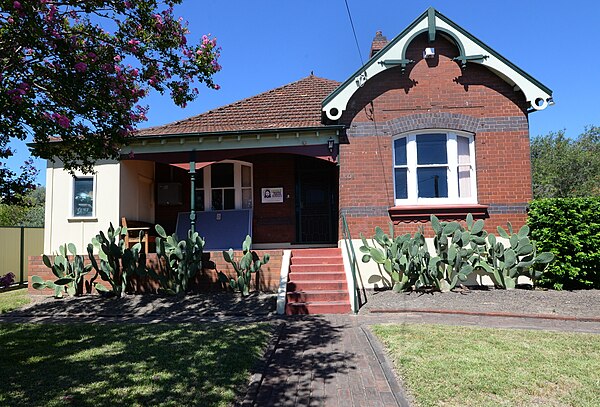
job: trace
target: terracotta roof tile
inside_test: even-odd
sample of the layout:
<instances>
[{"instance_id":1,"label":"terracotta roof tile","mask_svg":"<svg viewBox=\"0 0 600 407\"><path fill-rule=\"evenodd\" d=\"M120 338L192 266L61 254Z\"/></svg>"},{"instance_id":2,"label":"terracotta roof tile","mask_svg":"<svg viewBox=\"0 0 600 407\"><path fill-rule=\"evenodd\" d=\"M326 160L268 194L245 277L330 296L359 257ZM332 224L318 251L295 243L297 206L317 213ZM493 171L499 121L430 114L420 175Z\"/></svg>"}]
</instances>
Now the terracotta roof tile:
<instances>
[{"instance_id":1,"label":"terracotta roof tile","mask_svg":"<svg viewBox=\"0 0 600 407\"><path fill-rule=\"evenodd\" d=\"M300 80L271 90L260 94L189 118L164 125L143 129L138 132L137 136L150 136L176 134L253 130L268 129L311 127L321 126L321 103L323 99L339 86L339 82L311 75Z\"/></svg>"}]
</instances>

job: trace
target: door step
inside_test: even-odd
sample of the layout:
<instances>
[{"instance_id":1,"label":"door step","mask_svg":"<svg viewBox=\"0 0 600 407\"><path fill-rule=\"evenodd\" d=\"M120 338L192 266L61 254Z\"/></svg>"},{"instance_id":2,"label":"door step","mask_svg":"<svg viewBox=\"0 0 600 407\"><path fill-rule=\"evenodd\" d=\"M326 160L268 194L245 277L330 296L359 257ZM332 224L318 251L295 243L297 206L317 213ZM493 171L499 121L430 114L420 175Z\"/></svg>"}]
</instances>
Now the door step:
<instances>
[{"instance_id":1,"label":"door step","mask_svg":"<svg viewBox=\"0 0 600 407\"><path fill-rule=\"evenodd\" d=\"M343 263L341 248L316 248L308 249L293 250L292 254L286 300L286 315L325 314L332 314L349 313L351 310L346 278Z\"/></svg>"}]
</instances>

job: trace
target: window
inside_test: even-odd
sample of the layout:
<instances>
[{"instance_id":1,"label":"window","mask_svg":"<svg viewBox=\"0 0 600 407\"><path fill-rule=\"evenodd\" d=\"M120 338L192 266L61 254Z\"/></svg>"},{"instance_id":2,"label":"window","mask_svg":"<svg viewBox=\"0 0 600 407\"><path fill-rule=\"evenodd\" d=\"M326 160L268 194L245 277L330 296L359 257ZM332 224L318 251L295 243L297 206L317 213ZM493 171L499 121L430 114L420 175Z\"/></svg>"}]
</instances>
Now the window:
<instances>
[{"instance_id":1,"label":"window","mask_svg":"<svg viewBox=\"0 0 600 407\"><path fill-rule=\"evenodd\" d=\"M474 145L474 138L470 135L442 132L431 132L406 135L395 139L393 145L394 173L394 187L396 204L411 204L476 203L476 191Z\"/></svg>"},{"instance_id":2,"label":"window","mask_svg":"<svg viewBox=\"0 0 600 407\"><path fill-rule=\"evenodd\" d=\"M95 213L94 208L94 177L74 177L73 188L73 200L72 204L73 212L73 217L93 217Z\"/></svg>"},{"instance_id":3,"label":"window","mask_svg":"<svg viewBox=\"0 0 600 407\"><path fill-rule=\"evenodd\" d=\"M251 209L253 200L252 185L252 168L249 164L237 162L222 162L213 164L202 169L197 172L195 201L197 211L212 210L210 211L239 209Z\"/></svg>"}]
</instances>

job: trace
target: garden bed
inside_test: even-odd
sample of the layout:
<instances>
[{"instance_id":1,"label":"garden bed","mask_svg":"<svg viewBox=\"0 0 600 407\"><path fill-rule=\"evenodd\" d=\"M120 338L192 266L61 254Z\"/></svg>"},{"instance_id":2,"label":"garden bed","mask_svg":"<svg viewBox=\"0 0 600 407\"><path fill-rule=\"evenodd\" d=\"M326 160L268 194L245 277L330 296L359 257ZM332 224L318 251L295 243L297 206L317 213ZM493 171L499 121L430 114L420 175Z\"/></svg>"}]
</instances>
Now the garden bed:
<instances>
[{"instance_id":1,"label":"garden bed","mask_svg":"<svg viewBox=\"0 0 600 407\"><path fill-rule=\"evenodd\" d=\"M438 310L454 310L476 312L500 312L522 314L537 314L588 317L600 317L600 290L563 291L518 289L514 290L478 289L467 290L443 293L439 292L431 293L410 292L406 293L396 293L390 290L380 291L366 291L366 303L360 310L360 314L367 314L377 310L391 311L396 310L425 309Z\"/></svg>"}]
</instances>

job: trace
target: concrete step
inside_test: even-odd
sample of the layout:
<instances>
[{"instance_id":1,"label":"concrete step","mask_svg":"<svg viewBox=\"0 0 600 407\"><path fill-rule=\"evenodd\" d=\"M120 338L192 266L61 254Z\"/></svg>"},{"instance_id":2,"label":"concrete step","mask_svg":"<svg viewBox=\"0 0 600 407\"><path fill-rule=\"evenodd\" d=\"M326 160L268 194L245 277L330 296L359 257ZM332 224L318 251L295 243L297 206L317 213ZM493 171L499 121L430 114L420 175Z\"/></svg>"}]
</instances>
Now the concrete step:
<instances>
[{"instance_id":1,"label":"concrete step","mask_svg":"<svg viewBox=\"0 0 600 407\"><path fill-rule=\"evenodd\" d=\"M302 291L287 292L287 303L300 302L332 302L349 301L349 295L347 290L306 290Z\"/></svg>"},{"instance_id":2,"label":"concrete step","mask_svg":"<svg viewBox=\"0 0 600 407\"><path fill-rule=\"evenodd\" d=\"M345 273L342 271L337 272L333 272L329 271L321 272L315 271L317 272L303 272L291 273L289 276L289 281L297 281L316 280L339 281L346 281Z\"/></svg>"},{"instance_id":3,"label":"concrete step","mask_svg":"<svg viewBox=\"0 0 600 407\"><path fill-rule=\"evenodd\" d=\"M294 273L319 272L339 272L344 273L344 268L342 263L338 263L336 264L292 264L290 267L290 275L294 275Z\"/></svg>"},{"instance_id":4,"label":"concrete step","mask_svg":"<svg viewBox=\"0 0 600 407\"><path fill-rule=\"evenodd\" d=\"M291 265L305 265L326 264L340 264L342 261L341 256L320 257L316 256L309 256L305 257L291 257Z\"/></svg>"},{"instance_id":5,"label":"concrete step","mask_svg":"<svg viewBox=\"0 0 600 407\"><path fill-rule=\"evenodd\" d=\"M297 257L317 257L326 256L324 257L331 256L341 256L341 248L314 248L312 249L292 249L292 258Z\"/></svg>"},{"instance_id":6,"label":"concrete step","mask_svg":"<svg viewBox=\"0 0 600 407\"><path fill-rule=\"evenodd\" d=\"M295 315L318 314L346 314L351 312L351 308L348 301L338 301L334 302L304 302L286 303L286 315Z\"/></svg>"},{"instance_id":7,"label":"concrete step","mask_svg":"<svg viewBox=\"0 0 600 407\"><path fill-rule=\"evenodd\" d=\"M345 280L341 281L341 280L297 280L288 282L287 289L288 292L303 291L328 290L347 290L347 284Z\"/></svg>"}]
</instances>

